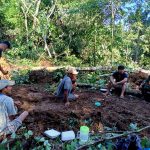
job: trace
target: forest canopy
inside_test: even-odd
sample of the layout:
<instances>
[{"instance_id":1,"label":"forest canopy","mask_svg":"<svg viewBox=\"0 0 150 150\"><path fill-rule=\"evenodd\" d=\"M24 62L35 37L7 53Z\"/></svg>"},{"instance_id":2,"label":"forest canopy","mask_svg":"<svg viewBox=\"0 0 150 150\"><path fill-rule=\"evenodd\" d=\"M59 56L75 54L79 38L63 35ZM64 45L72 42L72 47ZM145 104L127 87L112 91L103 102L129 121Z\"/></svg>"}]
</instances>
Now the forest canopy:
<instances>
[{"instance_id":1,"label":"forest canopy","mask_svg":"<svg viewBox=\"0 0 150 150\"><path fill-rule=\"evenodd\" d=\"M146 68L150 67L150 1L146 0L121 0L123 1L115 0L74 0L0 0L0 37L1 41L6 40L10 40L13 46L13 50L9 51L7 55L11 58L37 60L40 58L46 58L55 62L65 62L74 66L85 65L91 66L104 65L110 65L123 64L132 67L136 65Z\"/></svg>"}]
</instances>

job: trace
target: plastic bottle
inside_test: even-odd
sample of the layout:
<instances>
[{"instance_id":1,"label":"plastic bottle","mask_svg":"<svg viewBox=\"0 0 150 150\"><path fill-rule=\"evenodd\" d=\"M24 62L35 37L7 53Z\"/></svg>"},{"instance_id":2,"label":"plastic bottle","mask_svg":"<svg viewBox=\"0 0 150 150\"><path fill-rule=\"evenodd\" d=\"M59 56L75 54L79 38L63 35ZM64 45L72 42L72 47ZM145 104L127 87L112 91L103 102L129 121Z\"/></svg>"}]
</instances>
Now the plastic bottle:
<instances>
[{"instance_id":1,"label":"plastic bottle","mask_svg":"<svg viewBox=\"0 0 150 150\"><path fill-rule=\"evenodd\" d=\"M80 140L80 144L87 142L89 138L89 128L86 126L81 126L80 129L80 134L79 138Z\"/></svg>"}]
</instances>

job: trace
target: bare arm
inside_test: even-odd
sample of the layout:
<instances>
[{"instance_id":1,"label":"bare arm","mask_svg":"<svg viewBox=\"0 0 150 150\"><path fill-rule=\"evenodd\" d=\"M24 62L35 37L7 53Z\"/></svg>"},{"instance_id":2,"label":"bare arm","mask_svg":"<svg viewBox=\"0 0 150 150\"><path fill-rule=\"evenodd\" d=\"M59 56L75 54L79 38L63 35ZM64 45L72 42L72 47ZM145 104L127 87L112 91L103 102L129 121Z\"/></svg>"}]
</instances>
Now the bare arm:
<instances>
[{"instance_id":1,"label":"bare arm","mask_svg":"<svg viewBox=\"0 0 150 150\"><path fill-rule=\"evenodd\" d=\"M64 90L64 101L65 103L68 102L68 90Z\"/></svg>"},{"instance_id":2,"label":"bare arm","mask_svg":"<svg viewBox=\"0 0 150 150\"><path fill-rule=\"evenodd\" d=\"M116 83L119 84L123 84L127 82L127 78L125 78L121 81Z\"/></svg>"},{"instance_id":3,"label":"bare arm","mask_svg":"<svg viewBox=\"0 0 150 150\"><path fill-rule=\"evenodd\" d=\"M110 78L111 83L115 84L113 83L115 83L114 78L112 75Z\"/></svg>"},{"instance_id":4,"label":"bare arm","mask_svg":"<svg viewBox=\"0 0 150 150\"><path fill-rule=\"evenodd\" d=\"M145 80L140 84L140 88L142 88L142 87L145 83L146 81Z\"/></svg>"},{"instance_id":5,"label":"bare arm","mask_svg":"<svg viewBox=\"0 0 150 150\"><path fill-rule=\"evenodd\" d=\"M15 119L18 115L18 114L14 115L9 116L9 118L11 121Z\"/></svg>"},{"instance_id":6,"label":"bare arm","mask_svg":"<svg viewBox=\"0 0 150 150\"><path fill-rule=\"evenodd\" d=\"M9 74L8 73L8 71L5 71L0 64L0 71L5 75Z\"/></svg>"},{"instance_id":7,"label":"bare arm","mask_svg":"<svg viewBox=\"0 0 150 150\"><path fill-rule=\"evenodd\" d=\"M68 100L68 90L64 90L64 99L65 105L67 108L70 104Z\"/></svg>"}]
</instances>

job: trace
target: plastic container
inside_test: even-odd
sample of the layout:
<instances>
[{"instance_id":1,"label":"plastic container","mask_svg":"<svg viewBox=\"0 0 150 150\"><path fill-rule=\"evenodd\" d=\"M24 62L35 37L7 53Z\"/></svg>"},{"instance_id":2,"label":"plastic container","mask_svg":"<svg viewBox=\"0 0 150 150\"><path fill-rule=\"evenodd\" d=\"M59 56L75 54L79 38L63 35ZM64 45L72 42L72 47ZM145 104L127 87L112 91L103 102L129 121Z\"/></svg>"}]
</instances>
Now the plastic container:
<instances>
[{"instance_id":1,"label":"plastic container","mask_svg":"<svg viewBox=\"0 0 150 150\"><path fill-rule=\"evenodd\" d=\"M43 133L50 138L54 139L55 138L59 136L60 134L61 133L53 129L49 130L48 130Z\"/></svg>"},{"instance_id":2,"label":"plastic container","mask_svg":"<svg viewBox=\"0 0 150 150\"><path fill-rule=\"evenodd\" d=\"M79 137L80 141L80 144L87 142L89 138L89 128L86 126L81 126L80 129L80 133Z\"/></svg>"},{"instance_id":3,"label":"plastic container","mask_svg":"<svg viewBox=\"0 0 150 150\"><path fill-rule=\"evenodd\" d=\"M144 148L144 150L150 150L150 148Z\"/></svg>"},{"instance_id":4,"label":"plastic container","mask_svg":"<svg viewBox=\"0 0 150 150\"><path fill-rule=\"evenodd\" d=\"M107 89L103 88L102 88L99 90L103 93L107 92Z\"/></svg>"},{"instance_id":5,"label":"plastic container","mask_svg":"<svg viewBox=\"0 0 150 150\"><path fill-rule=\"evenodd\" d=\"M75 139L75 135L74 131L64 131L66 132L62 132L61 137L62 142L63 141L67 141Z\"/></svg>"},{"instance_id":6,"label":"plastic container","mask_svg":"<svg viewBox=\"0 0 150 150\"><path fill-rule=\"evenodd\" d=\"M101 106L101 102L96 101L95 104L95 106L100 107Z\"/></svg>"}]
</instances>

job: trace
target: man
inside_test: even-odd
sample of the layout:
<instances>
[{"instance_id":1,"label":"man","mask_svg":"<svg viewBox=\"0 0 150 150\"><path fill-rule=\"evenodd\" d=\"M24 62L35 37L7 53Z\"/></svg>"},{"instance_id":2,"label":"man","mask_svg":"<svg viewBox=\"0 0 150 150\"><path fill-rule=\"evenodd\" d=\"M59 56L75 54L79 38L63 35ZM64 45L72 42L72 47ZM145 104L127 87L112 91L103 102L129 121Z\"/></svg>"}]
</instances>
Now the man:
<instances>
[{"instance_id":1,"label":"man","mask_svg":"<svg viewBox=\"0 0 150 150\"><path fill-rule=\"evenodd\" d=\"M76 80L78 72L77 72L75 68L69 68L67 72L67 76L66 74L60 83L55 94L58 97L63 99L65 103L65 106L69 106L70 102L69 104L69 100L74 100L79 97L73 93L75 89L76 85Z\"/></svg>"},{"instance_id":2,"label":"man","mask_svg":"<svg viewBox=\"0 0 150 150\"><path fill-rule=\"evenodd\" d=\"M150 101L150 74L149 77L145 80L144 80L140 86L140 91L141 89L142 95L143 95L145 100Z\"/></svg>"},{"instance_id":3,"label":"man","mask_svg":"<svg viewBox=\"0 0 150 150\"><path fill-rule=\"evenodd\" d=\"M121 88L121 93L120 98L124 98L124 94L126 89L126 85L128 77L128 75L125 71L125 67L121 65L119 66L118 67L118 71L114 72L110 78L110 81L108 85L108 89L106 93L106 95L109 94L110 90L112 87L117 88Z\"/></svg>"},{"instance_id":4,"label":"man","mask_svg":"<svg viewBox=\"0 0 150 150\"><path fill-rule=\"evenodd\" d=\"M14 81L4 80L0 80L0 135L4 135L9 134L16 132L17 129L21 126L22 122L28 115L28 113L29 112L25 111L20 115L17 117L16 118L17 112L15 105L15 104L12 98L7 95L10 95L11 93L12 87L15 83ZM19 103L15 103L18 104L19 106Z\"/></svg>"},{"instance_id":5,"label":"man","mask_svg":"<svg viewBox=\"0 0 150 150\"><path fill-rule=\"evenodd\" d=\"M6 51L6 50L11 48L11 44L7 41L3 41L5 42L0 42L0 59L2 56L2 52L5 51ZM0 64L0 71L5 75L9 74L8 73L8 71L5 71Z\"/></svg>"}]
</instances>

